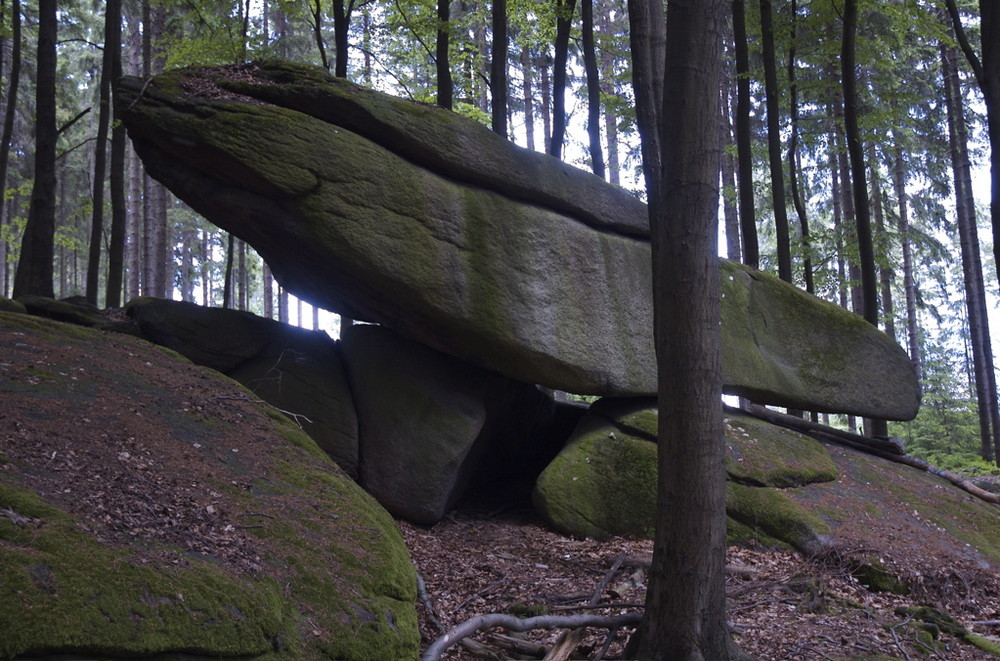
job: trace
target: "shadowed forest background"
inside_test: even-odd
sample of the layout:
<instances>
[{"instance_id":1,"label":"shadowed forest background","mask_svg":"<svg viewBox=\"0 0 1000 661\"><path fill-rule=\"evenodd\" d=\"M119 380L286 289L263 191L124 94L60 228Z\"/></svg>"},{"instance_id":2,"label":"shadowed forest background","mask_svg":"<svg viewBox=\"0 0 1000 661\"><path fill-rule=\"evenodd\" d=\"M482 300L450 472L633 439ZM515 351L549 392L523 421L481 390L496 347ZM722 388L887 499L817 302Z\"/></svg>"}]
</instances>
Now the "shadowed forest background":
<instances>
[{"instance_id":1,"label":"shadowed forest background","mask_svg":"<svg viewBox=\"0 0 1000 661\"><path fill-rule=\"evenodd\" d=\"M335 330L340 322L283 292L257 254L194 213L143 172L114 116L113 81L119 73L146 77L177 66L231 64L270 57L317 64L356 83L472 116L527 149L547 152L644 196L625 0L367 0L280 1L160 0L58 3L55 26L42 21L45 3L2 0L0 8L3 131L0 152L4 197L0 212L0 296L16 295L15 279L35 190L52 204L52 295L83 296L100 307L117 307L136 295L165 297L245 310L298 325ZM991 466L1000 445L1000 419L990 325L998 294L994 247L990 239L988 107L971 63L981 51L977 4L922 1L860 2L856 47L857 113L864 181L853 175L845 119L841 2L823 0L735 1L726 41L726 63L719 96L722 112L724 256L758 267L867 317L903 346L920 369L924 404L915 422L890 424L889 433L903 438L909 453L950 469ZM54 36L55 135L42 135L45 77L51 75L38 46ZM50 144L54 176L43 181L37 175L43 144ZM844 417L832 423L860 429L862 421ZM961 20L963 39L956 37L952 15Z\"/></svg>"}]
</instances>

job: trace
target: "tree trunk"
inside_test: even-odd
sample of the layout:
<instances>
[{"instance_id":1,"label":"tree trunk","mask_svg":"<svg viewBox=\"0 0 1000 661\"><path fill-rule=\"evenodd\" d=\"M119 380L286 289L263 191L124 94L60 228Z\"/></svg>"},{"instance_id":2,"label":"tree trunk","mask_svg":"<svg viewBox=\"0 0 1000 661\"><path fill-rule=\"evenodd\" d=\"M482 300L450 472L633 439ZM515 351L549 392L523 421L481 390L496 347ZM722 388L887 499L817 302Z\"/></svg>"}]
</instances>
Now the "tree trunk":
<instances>
[{"instance_id":1,"label":"tree trunk","mask_svg":"<svg viewBox=\"0 0 1000 661\"><path fill-rule=\"evenodd\" d=\"M112 217L108 251L108 273L106 285L105 303L108 308L119 308L122 303L122 288L124 271L127 212L125 193L126 143L126 134L124 125L120 121L116 121L111 130L110 177L109 185ZM122 76L121 0L108 0L106 9L119 19L110 24L110 32L106 40L106 48L111 48L111 62L112 80L117 80ZM112 105L114 116L117 120L120 111L117 101L117 92L112 88Z\"/></svg>"},{"instance_id":2,"label":"tree trunk","mask_svg":"<svg viewBox=\"0 0 1000 661\"><path fill-rule=\"evenodd\" d=\"M233 277L234 261L235 239L234 235L228 233L223 295L223 303L222 307L225 309L233 309Z\"/></svg>"},{"instance_id":3,"label":"tree trunk","mask_svg":"<svg viewBox=\"0 0 1000 661\"><path fill-rule=\"evenodd\" d=\"M618 126L618 117L613 104L604 103L604 123L607 146L607 165L608 181L615 185L620 185L620 168ZM603 97L610 98L618 96L614 81L615 56L610 49L605 48L600 50L601 74L601 92ZM612 22L612 8L609 2L599 16L598 26L601 34L610 39L613 33Z\"/></svg>"},{"instance_id":4,"label":"tree trunk","mask_svg":"<svg viewBox=\"0 0 1000 661\"><path fill-rule=\"evenodd\" d=\"M438 23L436 35L436 56L435 60L437 83L437 106L450 110L453 108L453 85L450 66L449 46L450 42L450 0L438 0L437 7L437 13Z\"/></svg>"},{"instance_id":5,"label":"tree trunk","mask_svg":"<svg viewBox=\"0 0 1000 661\"><path fill-rule=\"evenodd\" d=\"M350 20L355 0L349 0L346 6L344 0L333 0L335 50L335 77L347 78ZM316 18L317 24L320 19ZM319 6L317 1L317 12Z\"/></svg>"},{"instance_id":6,"label":"tree trunk","mask_svg":"<svg viewBox=\"0 0 1000 661\"><path fill-rule=\"evenodd\" d=\"M913 271L912 249L910 235L908 195L906 189L906 156L898 134L894 134L896 146L893 184L898 206L898 231L900 236L905 300L906 308L908 348L911 362L915 366L918 382L921 378L921 364L919 346L919 335L917 313L916 288Z\"/></svg>"},{"instance_id":7,"label":"tree trunk","mask_svg":"<svg viewBox=\"0 0 1000 661\"><path fill-rule=\"evenodd\" d=\"M557 12L556 35L554 48L555 60L553 65L552 116L552 133L548 153L557 158L561 158L565 136L567 119L565 105L565 97L568 71L567 69L568 53L573 14L576 0L555 0L557 4Z\"/></svg>"},{"instance_id":8,"label":"tree trunk","mask_svg":"<svg viewBox=\"0 0 1000 661\"><path fill-rule=\"evenodd\" d=\"M550 70L550 60L547 54L542 54L540 58L540 78L542 102L542 108L541 110L543 125L544 148L547 150L551 141L552 129L551 123L552 113L552 92Z\"/></svg>"},{"instance_id":9,"label":"tree trunk","mask_svg":"<svg viewBox=\"0 0 1000 661\"><path fill-rule=\"evenodd\" d=\"M968 153L968 135L959 86L956 60L958 55L947 45L941 45L941 52L945 102L948 115L949 140L955 187L956 208L963 268L963 273L975 388L979 411L981 454L984 460L1000 459L1000 410L997 398L997 388L986 305L986 297L971 182L971 171Z\"/></svg>"},{"instance_id":10,"label":"tree trunk","mask_svg":"<svg viewBox=\"0 0 1000 661\"><path fill-rule=\"evenodd\" d=\"M532 70L532 60L528 46L523 46L520 55L523 77L523 88L522 86L524 104L526 148L531 151L535 151L536 147L535 141L534 122L534 108Z\"/></svg>"},{"instance_id":11,"label":"tree trunk","mask_svg":"<svg viewBox=\"0 0 1000 661\"><path fill-rule=\"evenodd\" d=\"M769 164L778 266L779 279L792 283L791 253L781 150L781 135L779 111L779 98L772 12L770 0L760 0L760 7L763 51L762 55L765 77L765 97Z\"/></svg>"},{"instance_id":12,"label":"tree trunk","mask_svg":"<svg viewBox=\"0 0 1000 661\"><path fill-rule=\"evenodd\" d=\"M751 140L750 113L751 106L749 68L749 54L746 30L744 0L732 0L733 27L737 82L737 97L735 125L738 160L737 172L741 234L743 245L743 263L754 268L759 268L759 251L757 235L753 183L753 158Z\"/></svg>"},{"instance_id":13,"label":"tree trunk","mask_svg":"<svg viewBox=\"0 0 1000 661\"><path fill-rule=\"evenodd\" d=\"M728 259L741 262L742 252L737 201L735 196L737 188L736 172L737 168L736 158L729 148L734 139L731 119L735 96L729 69L724 66L722 76L722 86L720 102L722 106L721 118L719 130L722 153L721 170L721 180L724 192L723 197L723 213L726 241L726 255Z\"/></svg>"},{"instance_id":14,"label":"tree trunk","mask_svg":"<svg viewBox=\"0 0 1000 661\"><path fill-rule=\"evenodd\" d=\"M815 288L813 273L810 234L808 218L800 189L798 176L801 169L798 150L799 128L798 88L796 78L796 53L795 49L797 10L796 0L792 0L790 8L791 16L791 46L788 53L787 71L789 84L790 135L788 151L789 187L799 224L803 262L803 278L806 291L814 294Z\"/></svg>"},{"instance_id":15,"label":"tree trunk","mask_svg":"<svg viewBox=\"0 0 1000 661\"><path fill-rule=\"evenodd\" d=\"M329 61L327 55L322 33L322 12L320 0L313 0L313 4L311 8L311 12L313 20L312 25L314 33L314 38L319 52L322 65L325 69L329 71L330 67Z\"/></svg>"},{"instance_id":16,"label":"tree trunk","mask_svg":"<svg viewBox=\"0 0 1000 661\"><path fill-rule=\"evenodd\" d=\"M265 261L263 264L263 316L268 319L274 319L274 279L270 267Z\"/></svg>"},{"instance_id":17,"label":"tree trunk","mask_svg":"<svg viewBox=\"0 0 1000 661\"><path fill-rule=\"evenodd\" d=\"M36 140L34 178L27 222L22 240L21 252L14 280L13 293L15 297L28 294L54 297L53 279L56 184L56 142L57 138L55 90L56 84L56 67L57 9L55 0L38 0L39 14L36 69Z\"/></svg>"},{"instance_id":18,"label":"tree trunk","mask_svg":"<svg viewBox=\"0 0 1000 661\"><path fill-rule=\"evenodd\" d=\"M11 8L11 57L9 81L3 124L2 137L0 137L0 190L6 191L11 146L18 95L21 66L21 42L22 36L20 0L13 0ZM6 240L0 239L0 288L0 295L4 295L8 292L7 245ZM0 196L0 236L2 236L2 228L8 221L8 207L4 198Z\"/></svg>"},{"instance_id":19,"label":"tree trunk","mask_svg":"<svg viewBox=\"0 0 1000 661\"><path fill-rule=\"evenodd\" d=\"M507 0L493 0L492 7L492 47L490 77L490 84L492 100L491 107L492 130L503 137L507 138L507 116L508 112L507 75L508 44L507 25Z\"/></svg>"},{"instance_id":20,"label":"tree trunk","mask_svg":"<svg viewBox=\"0 0 1000 661\"><path fill-rule=\"evenodd\" d=\"M98 128L96 137L93 176L92 211L85 296L92 305L97 305L100 280L101 252L104 230L104 198L107 170L108 136L110 127L111 108L112 58L114 46L112 41L113 31L112 23L117 22L120 27L121 15L113 6L114 2L107 2L105 8L104 47L99 86Z\"/></svg>"},{"instance_id":21,"label":"tree trunk","mask_svg":"<svg viewBox=\"0 0 1000 661\"><path fill-rule=\"evenodd\" d=\"M881 246L887 246L889 241L886 229L884 214L883 185L877 161L874 145L870 143L868 147L869 153L868 160L871 172L871 205L877 244ZM884 331L893 341L897 341L895 326L892 286L894 275L891 265L885 259L877 264L879 279L882 318ZM889 248L883 248L886 252Z\"/></svg>"},{"instance_id":22,"label":"tree trunk","mask_svg":"<svg viewBox=\"0 0 1000 661\"><path fill-rule=\"evenodd\" d=\"M719 161L718 118L724 0L672 0L668 3L662 98L648 97L657 85L636 84L637 95L647 95L643 104L654 111L662 144L660 193L650 212L654 281L655 334L659 380L659 479L655 542L646 602L635 658L649 660L724 661L743 657L728 634L725 615L725 560L726 538L724 444L721 397L720 287L717 246ZM662 102L662 115L655 112Z\"/></svg>"},{"instance_id":23,"label":"tree trunk","mask_svg":"<svg viewBox=\"0 0 1000 661\"><path fill-rule=\"evenodd\" d=\"M846 139L851 167L855 212L856 231L861 277L863 317L877 329L879 321L878 283L871 226L871 212L866 180L864 153L859 125L858 97L855 67L857 17L857 0L844 0L843 35L841 55L842 79L844 94L844 114ZM871 431L873 435L887 435L887 423L883 420L871 420Z\"/></svg>"},{"instance_id":24,"label":"tree trunk","mask_svg":"<svg viewBox=\"0 0 1000 661\"><path fill-rule=\"evenodd\" d=\"M662 101L664 80L663 65L665 55L665 19L661 3L644 0L628 0L628 6L633 74L633 85L636 102L636 115L641 137L642 162L649 208L651 209L659 203L659 193L661 169L661 150L659 116L659 106Z\"/></svg>"},{"instance_id":25,"label":"tree trunk","mask_svg":"<svg viewBox=\"0 0 1000 661\"><path fill-rule=\"evenodd\" d=\"M593 0L582 0L581 13L582 43L587 84L588 100L588 117L587 128L589 140L589 148L592 170L595 174L603 179L606 175L605 164L601 139L601 94L594 34L594 23Z\"/></svg>"}]
</instances>

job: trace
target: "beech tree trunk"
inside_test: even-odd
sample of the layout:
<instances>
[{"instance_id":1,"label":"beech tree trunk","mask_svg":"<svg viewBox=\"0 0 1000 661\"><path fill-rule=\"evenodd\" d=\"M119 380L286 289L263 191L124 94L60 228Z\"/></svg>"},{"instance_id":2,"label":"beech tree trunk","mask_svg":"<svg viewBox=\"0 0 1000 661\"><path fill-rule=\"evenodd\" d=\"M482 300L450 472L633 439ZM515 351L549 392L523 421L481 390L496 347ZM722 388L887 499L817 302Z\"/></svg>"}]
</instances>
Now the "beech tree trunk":
<instances>
[{"instance_id":1,"label":"beech tree trunk","mask_svg":"<svg viewBox=\"0 0 1000 661\"><path fill-rule=\"evenodd\" d=\"M655 337L659 379L659 478L655 541L644 615L634 658L645 660L724 661L743 657L726 630L724 574L726 539L724 444L721 395L720 285L717 246L720 153L718 136L719 90L725 0L670 0L667 6L665 59L661 78L662 96L656 96L658 85L636 73L637 116L656 119L661 143L659 195L650 210L654 282ZM654 15L660 0L645 0L644 17ZM645 142L650 126L639 128ZM641 43L655 43L647 37Z\"/></svg>"},{"instance_id":2,"label":"beech tree trunk","mask_svg":"<svg viewBox=\"0 0 1000 661\"><path fill-rule=\"evenodd\" d=\"M35 159L34 178L27 222L22 240L21 252L14 280L13 297L29 294L54 297L53 269L54 265L54 239L57 185L55 164L57 135L55 90L56 74L57 3L53 0L38 0L38 27L36 73Z\"/></svg>"}]
</instances>

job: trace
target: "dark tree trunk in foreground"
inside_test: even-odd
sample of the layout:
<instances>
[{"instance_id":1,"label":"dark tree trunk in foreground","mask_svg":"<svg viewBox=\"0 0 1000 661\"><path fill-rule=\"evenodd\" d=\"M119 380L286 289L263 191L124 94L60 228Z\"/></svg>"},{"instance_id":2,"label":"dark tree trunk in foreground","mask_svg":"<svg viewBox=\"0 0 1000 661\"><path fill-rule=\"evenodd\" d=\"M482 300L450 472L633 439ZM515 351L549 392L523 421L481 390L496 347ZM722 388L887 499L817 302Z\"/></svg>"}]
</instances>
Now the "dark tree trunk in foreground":
<instances>
[{"instance_id":1,"label":"dark tree trunk in foreground","mask_svg":"<svg viewBox=\"0 0 1000 661\"><path fill-rule=\"evenodd\" d=\"M453 106L453 85L451 73L449 52L450 32L450 0L438 0L437 11L438 24L436 39L436 54L435 59L437 82L437 106L450 110Z\"/></svg>"},{"instance_id":2,"label":"dark tree trunk in foreground","mask_svg":"<svg viewBox=\"0 0 1000 661\"><path fill-rule=\"evenodd\" d=\"M735 126L737 149L737 171L740 221L743 246L743 263L754 268L759 268L759 250L757 236L753 184L753 174L750 119L750 94L749 59L746 29L744 0L731 0L737 82L737 97Z\"/></svg>"},{"instance_id":3,"label":"dark tree trunk in foreground","mask_svg":"<svg viewBox=\"0 0 1000 661\"><path fill-rule=\"evenodd\" d=\"M550 140L548 154L561 159L563 146L565 140L566 122L565 95L567 83L567 69L568 53L573 14L576 0L556 0L557 19L552 80L552 135Z\"/></svg>"},{"instance_id":4,"label":"dark tree trunk in foreground","mask_svg":"<svg viewBox=\"0 0 1000 661\"><path fill-rule=\"evenodd\" d=\"M39 0L38 7L39 16L37 52L36 101L36 141L34 179L28 217L22 241L21 254L14 280L13 293L15 297L28 294L54 297L53 279L56 184L56 143L57 137L55 87L56 79L56 48L57 24L55 0Z\"/></svg>"},{"instance_id":5,"label":"dark tree trunk in foreground","mask_svg":"<svg viewBox=\"0 0 1000 661\"><path fill-rule=\"evenodd\" d=\"M581 10L582 40L588 96L588 117L587 128L589 139L589 150L594 174L605 179L605 165L601 140L600 122L601 110L601 95L594 32L593 0L582 0Z\"/></svg>"},{"instance_id":6,"label":"dark tree trunk in foreground","mask_svg":"<svg viewBox=\"0 0 1000 661\"><path fill-rule=\"evenodd\" d=\"M724 445L721 396L720 288L717 246L720 150L718 136L719 90L722 44L721 34L726 0L670 0L667 10L663 95L655 98L657 84L637 78L637 104L646 108L659 123L662 171L658 200L650 211L654 282L655 333L659 379L659 481L655 544L644 618L639 634L636 658L644 660L724 661L744 657L730 638L726 625L724 572L726 536Z\"/></svg>"},{"instance_id":7,"label":"dark tree trunk in foreground","mask_svg":"<svg viewBox=\"0 0 1000 661\"><path fill-rule=\"evenodd\" d=\"M507 25L507 0L493 0L492 13L492 27L493 33L490 84L492 98L491 109L491 127L493 131L506 138L507 132L508 99L507 88L508 84L507 75L508 44Z\"/></svg>"},{"instance_id":8,"label":"dark tree trunk in foreground","mask_svg":"<svg viewBox=\"0 0 1000 661\"><path fill-rule=\"evenodd\" d=\"M941 55L955 191L957 223L959 232L975 388L979 413L981 456L986 462L1000 457L1000 409L997 398L997 387L988 321L986 297L972 188L971 171L968 150L968 135L958 78L957 55L949 46L941 45Z\"/></svg>"}]
</instances>

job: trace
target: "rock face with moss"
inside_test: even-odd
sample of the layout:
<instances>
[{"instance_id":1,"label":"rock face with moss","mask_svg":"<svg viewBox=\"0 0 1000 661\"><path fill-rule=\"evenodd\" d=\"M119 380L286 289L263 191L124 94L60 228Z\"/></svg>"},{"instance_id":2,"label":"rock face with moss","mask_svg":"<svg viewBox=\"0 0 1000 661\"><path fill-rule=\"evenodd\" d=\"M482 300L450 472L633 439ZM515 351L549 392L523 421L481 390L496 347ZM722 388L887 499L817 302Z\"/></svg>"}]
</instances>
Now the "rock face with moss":
<instances>
[{"instance_id":1,"label":"rock face with moss","mask_svg":"<svg viewBox=\"0 0 1000 661\"><path fill-rule=\"evenodd\" d=\"M235 382L138 339L0 311L0 399L3 403L0 483L0 658L151 658L378 661L416 658L419 646L415 607L416 577L401 536L390 515L338 468L303 431Z\"/></svg>"},{"instance_id":2,"label":"rock face with moss","mask_svg":"<svg viewBox=\"0 0 1000 661\"><path fill-rule=\"evenodd\" d=\"M125 122L148 171L213 222L248 241L263 255L281 282L299 296L355 318L379 322L418 342L519 380L583 394L634 395L655 392L650 257L645 208L625 192L555 160L517 148L476 123L446 111L367 91L316 69L274 63L226 69L176 71L148 81L127 79L121 84ZM896 419L913 418L920 400L915 374L903 350L862 320L765 275L725 264L725 381L727 392L750 395L759 402Z\"/></svg>"}]
</instances>

